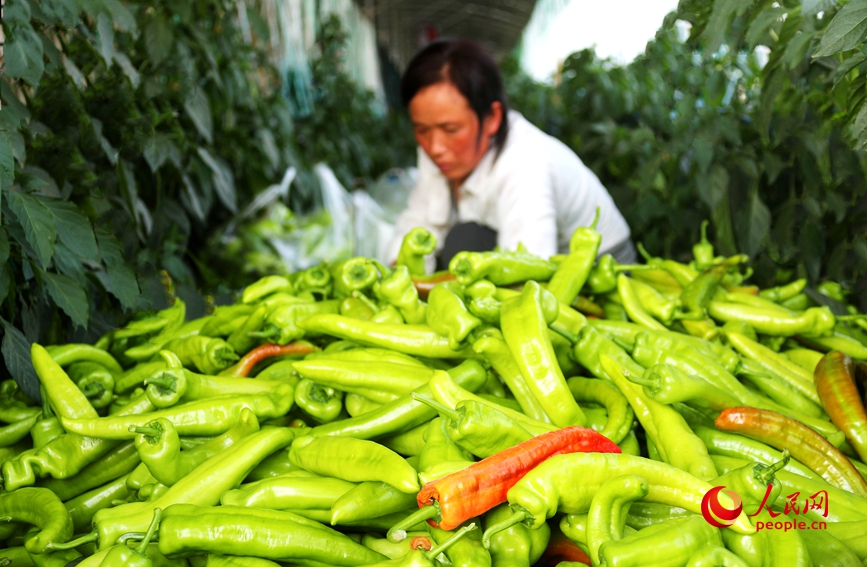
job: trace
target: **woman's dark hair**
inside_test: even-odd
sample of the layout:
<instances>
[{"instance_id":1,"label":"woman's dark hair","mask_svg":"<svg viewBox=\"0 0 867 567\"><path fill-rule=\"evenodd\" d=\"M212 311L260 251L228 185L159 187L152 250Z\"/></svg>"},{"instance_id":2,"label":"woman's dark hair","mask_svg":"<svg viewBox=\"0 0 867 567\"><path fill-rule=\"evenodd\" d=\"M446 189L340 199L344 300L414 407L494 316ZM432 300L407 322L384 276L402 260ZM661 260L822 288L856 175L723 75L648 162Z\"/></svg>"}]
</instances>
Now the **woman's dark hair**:
<instances>
[{"instance_id":1,"label":"woman's dark hair","mask_svg":"<svg viewBox=\"0 0 867 567\"><path fill-rule=\"evenodd\" d=\"M419 91L428 86L443 82L451 82L467 100L470 106L477 116L480 124L491 114L491 106L493 102L501 102L503 113L501 124L494 138L494 145L501 151L508 134L508 108L502 78L497 65L492 56L480 45L472 40L457 38L436 40L417 53L411 61L401 81L401 95L404 106L408 107L410 102Z\"/></svg>"}]
</instances>

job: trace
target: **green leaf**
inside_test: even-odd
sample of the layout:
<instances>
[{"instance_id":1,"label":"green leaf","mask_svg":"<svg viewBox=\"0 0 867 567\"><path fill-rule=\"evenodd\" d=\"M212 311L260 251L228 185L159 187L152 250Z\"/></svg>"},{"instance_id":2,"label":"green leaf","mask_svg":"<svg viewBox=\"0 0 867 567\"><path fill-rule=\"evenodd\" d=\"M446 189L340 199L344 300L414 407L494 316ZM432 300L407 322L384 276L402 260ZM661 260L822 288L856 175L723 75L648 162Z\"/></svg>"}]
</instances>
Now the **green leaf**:
<instances>
[{"instance_id":1,"label":"green leaf","mask_svg":"<svg viewBox=\"0 0 867 567\"><path fill-rule=\"evenodd\" d=\"M36 252L43 267L47 267L53 254L57 232L52 214L42 203L31 195L11 191L7 196L10 208L14 213L24 230L27 241Z\"/></svg>"},{"instance_id":2,"label":"green leaf","mask_svg":"<svg viewBox=\"0 0 867 567\"><path fill-rule=\"evenodd\" d=\"M729 26L729 22L732 16L736 14L742 14L753 4L754 0L715 0L713 3L713 8L704 33L707 41L706 50L710 53L716 52L722 43L726 32Z\"/></svg>"},{"instance_id":3,"label":"green leaf","mask_svg":"<svg viewBox=\"0 0 867 567\"><path fill-rule=\"evenodd\" d=\"M140 75L138 71L134 66L126 54L118 52L115 52L113 56L115 62L119 65L125 76L129 79L133 89L137 89L140 83Z\"/></svg>"},{"instance_id":4,"label":"green leaf","mask_svg":"<svg viewBox=\"0 0 867 567\"><path fill-rule=\"evenodd\" d=\"M4 302L8 295L12 281L11 266L7 263L3 264L0 264L0 303Z\"/></svg>"},{"instance_id":5,"label":"green leaf","mask_svg":"<svg viewBox=\"0 0 867 567\"><path fill-rule=\"evenodd\" d=\"M20 126L22 121L30 120L30 113L26 106L20 101L6 80L0 80L0 97L2 97L3 107L4 114L14 116L14 120L11 121L11 125L15 127Z\"/></svg>"},{"instance_id":6,"label":"green leaf","mask_svg":"<svg viewBox=\"0 0 867 567\"><path fill-rule=\"evenodd\" d=\"M816 36L818 32L800 32L788 43L782 61L790 70L803 62L812 40Z\"/></svg>"},{"instance_id":7,"label":"green leaf","mask_svg":"<svg viewBox=\"0 0 867 567\"><path fill-rule=\"evenodd\" d=\"M757 191L752 191L745 224L745 230L740 233L738 240L741 245L741 250L751 258L754 258L761 248L770 230L772 220L770 211L767 206L760 198Z\"/></svg>"},{"instance_id":8,"label":"green leaf","mask_svg":"<svg viewBox=\"0 0 867 567\"><path fill-rule=\"evenodd\" d=\"M53 259L53 262L58 272L65 274L71 277L82 286L86 285L87 280L85 267L79 254L75 251L71 249L62 241L58 241Z\"/></svg>"},{"instance_id":9,"label":"green leaf","mask_svg":"<svg viewBox=\"0 0 867 567\"><path fill-rule=\"evenodd\" d=\"M209 100L202 89L196 87L184 105L184 109L198 131L205 139L209 144L212 142L213 130L212 118Z\"/></svg>"},{"instance_id":10,"label":"green leaf","mask_svg":"<svg viewBox=\"0 0 867 567\"><path fill-rule=\"evenodd\" d=\"M835 72L833 82L835 86L853 69L867 60L867 54L861 51L859 51L848 57L838 66Z\"/></svg>"},{"instance_id":11,"label":"green leaf","mask_svg":"<svg viewBox=\"0 0 867 567\"><path fill-rule=\"evenodd\" d=\"M39 199L51 212L56 223L58 239L76 253L78 257L90 260L99 261L99 253L90 220L82 213L74 203L58 199Z\"/></svg>"},{"instance_id":12,"label":"green leaf","mask_svg":"<svg viewBox=\"0 0 867 567\"><path fill-rule=\"evenodd\" d=\"M134 36L137 35L137 26L135 17L131 11L122 3L118 0L102 0L104 7L108 9L113 21L113 23L125 31L132 33Z\"/></svg>"},{"instance_id":13,"label":"green leaf","mask_svg":"<svg viewBox=\"0 0 867 567\"><path fill-rule=\"evenodd\" d=\"M758 13L755 18L750 24L745 35L745 39L751 50L755 48L760 42L770 27L786 14L786 9L779 7L773 7L762 10Z\"/></svg>"},{"instance_id":14,"label":"green leaf","mask_svg":"<svg viewBox=\"0 0 867 567\"><path fill-rule=\"evenodd\" d=\"M5 76L13 78L22 78L35 87L44 71L42 42L39 36L28 23L19 23L13 26L6 26L6 42L4 47L5 69Z\"/></svg>"},{"instance_id":15,"label":"green leaf","mask_svg":"<svg viewBox=\"0 0 867 567\"><path fill-rule=\"evenodd\" d=\"M117 165L118 161L118 155L119 153L103 135L102 132L103 127L102 122L98 119L91 117L92 124L94 133L99 141L100 145L109 161L113 165Z\"/></svg>"},{"instance_id":16,"label":"green leaf","mask_svg":"<svg viewBox=\"0 0 867 567\"><path fill-rule=\"evenodd\" d=\"M213 183L219 199L231 212L237 213L237 195L231 169L221 160L212 156L206 149L200 147L197 151L202 160L206 163L213 173Z\"/></svg>"},{"instance_id":17,"label":"green leaf","mask_svg":"<svg viewBox=\"0 0 867 567\"><path fill-rule=\"evenodd\" d=\"M83 288L72 278L62 274L56 274L49 272L43 272L43 281L49 294L55 302L70 318L75 325L86 328L89 320L89 304Z\"/></svg>"},{"instance_id":18,"label":"green leaf","mask_svg":"<svg viewBox=\"0 0 867 567\"><path fill-rule=\"evenodd\" d=\"M51 18L68 28L74 27L77 19L77 15L75 3L68 0L40 0L39 7L43 14Z\"/></svg>"},{"instance_id":19,"label":"green leaf","mask_svg":"<svg viewBox=\"0 0 867 567\"><path fill-rule=\"evenodd\" d=\"M20 330L1 316L0 321L4 330L4 335L0 351L3 355L4 361L9 373L24 393L33 400L38 402L42 400L39 394L39 380L31 361L30 352L31 344Z\"/></svg>"},{"instance_id":20,"label":"green leaf","mask_svg":"<svg viewBox=\"0 0 867 567\"><path fill-rule=\"evenodd\" d=\"M861 150L867 149L867 104L862 104L861 108L850 129L850 132L856 142L856 149Z\"/></svg>"},{"instance_id":21,"label":"green leaf","mask_svg":"<svg viewBox=\"0 0 867 567\"><path fill-rule=\"evenodd\" d=\"M153 65L157 66L167 57L171 50L174 38L170 27L164 16L157 12L146 25L144 29L144 40L147 53L151 60Z\"/></svg>"},{"instance_id":22,"label":"green leaf","mask_svg":"<svg viewBox=\"0 0 867 567\"><path fill-rule=\"evenodd\" d=\"M802 0L802 13L808 16L816 14L821 11L827 10L836 4L836 0Z\"/></svg>"},{"instance_id":23,"label":"green leaf","mask_svg":"<svg viewBox=\"0 0 867 567\"><path fill-rule=\"evenodd\" d=\"M14 158L12 148L8 142L4 131L0 131L0 185L10 185L14 177Z\"/></svg>"},{"instance_id":24,"label":"green leaf","mask_svg":"<svg viewBox=\"0 0 867 567\"><path fill-rule=\"evenodd\" d=\"M4 13L4 19L10 23L29 23L32 17L32 15L29 2L18 0L19 1L10 2L8 6L5 6Z\"/></svg>"},{"instance_id":25,"label":"green leaf","mask_svg":"<svg viewBox=\"0 0 867 567\"><path fill-rule=\"evenodd\" d=\"M158 133L145 143L144 156L152 172L156 172L168 159L178 167L180 166L181 160L180 152L170 137Z\"/></svg>"},{"instance_id":26,"label":"green leaf","mask_svg":"<svg viewBox=\"0 0 867 567\"><path fill-rule=\"evenodd\" d=\"M9 241L8 236L4 228L0 227L0 264L5 264L8 259L10 255L10 245ZM4 297L4 295L0 293L0 298Z\"/></svg>"},{"instance_id":27,"label":"green leaf","mask_svg":"<svg viewBox=\"0 0 867 567\"><path fill-rule=\"evenodd\" d=\"M98 45L99 51L107 67L111 67L112 61L114 57L114 27L108 15L104 12L99 14L97 27L98 35Z\"/></svg>"},{"instance_id":28,"label":"green leaf","mask_svg":"<svg viewBox=\"0 0 867 567\"><path fill-rule=\"evenodd\" d=\"M862 43L867 35L867 0L850 0L835 16L825 31L819 49L814 53L813 57L829 56L839 52L855 48Z\"/></svg>"},{"instance_id":29,"label":"green leaf","mask_svg":"<svg viewBox=\"0 0 867 567\"><path fill-rule=\"evenodd\" d=\"M95 231L99 250L107 269L107 273L110 284L109 292L119 300L124 308L130 309L134 307L140 294L140 290L135 275L125 262L119 242L115 236L100 226Z\"/></svg>"}]
</instances>

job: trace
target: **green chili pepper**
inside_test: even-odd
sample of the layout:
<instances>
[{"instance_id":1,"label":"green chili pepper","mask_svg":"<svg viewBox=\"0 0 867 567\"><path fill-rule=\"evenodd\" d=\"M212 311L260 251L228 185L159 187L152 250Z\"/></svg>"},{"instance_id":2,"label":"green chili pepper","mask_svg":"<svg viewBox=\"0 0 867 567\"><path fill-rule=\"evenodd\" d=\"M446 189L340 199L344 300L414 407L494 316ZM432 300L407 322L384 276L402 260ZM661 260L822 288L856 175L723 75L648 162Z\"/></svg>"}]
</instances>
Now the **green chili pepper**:
<instances>
[{"instance_id":1,"label":"green chili pepper","mask_svg":"<svg viewBox=\"0 0 867 567\"><path fill-rule=\"evenodd\" d=\"M406 492L417 492L419 488L416 471L401 457L389 449L371 441L352 438L322 437L302 437L292 443L290 451L290 462L312 472L354 482L373 481L382 481Z\"/></svg>"},{"instance_id":2,"label":"green chili pepper","mask_svg":"<svg viewBox=\"0 0 867 567\"><path fill-rule=\"evenodd\" d=\"M50 478L37 481L37 486L49 489L63 501L67 501L120 476L128 474L139 464L140 460L132 443L122 443L112 449L107 453L84 468L78 474L62 479L54 479Z\"/></svg>"},{"instance_id":3,"label":"green chili pepper","mask_svg":"<svg viewBox=\"0 0 867 567\"><path fill-rule=\"evenodd\" d=\"M738 375L785 410L783 413L797 412L806 416L815 417L821 417L825 415L821 407L803 395L786 381L770 371L765 367L751 359L744 359Z\"/></svg>"},{"instance_id":4,"label":"green chili pepper","mask_svg":"<svg viewBox=\"0 0 867 567\"><path fill-rule=\"evenodd\" d=\"M332 287L332 276L327 266L323 264L324 265L314 266L293 275L293 282L298 292L302 292L306 291L330 295Z\"/></svg>"},{"instance_id":5,"label":"green chili pepper","mask_svg":"<svg viewBox=\"0 0 867 567\"><path fill-rule=\"evenodd\" d=\"M704 319L707 315L707 309L711 300L715 297L726 274L738 263L746 257L740 256L735 256L732 262L726 261L707 268L684 287L680 295L680 300L684 309L691 318Z\"/></svg>"},{"instance_id":6,"label":"green chili pepper","mask_svg":"<svg viewBox=\"0 0 867 567\"><path fill-rule=\"evenodd\" d=\"M340 414L343 408L343 393L333 388L321 385L311 380L306 379L301 381L295 389L294 398L297 406L319 423L328 423L334 421Z\"/></svg>"},{"instance_id":7,"label":"green chili pepper","mask_svg":"<svg viewBox=\"0 0 867 567\"><path fill-rule=\"evenodd\" d=\"M293 367L303 377L323 385L347 392L356 393L379 403L388 403L429 382L434 371L422 366L409 366L404 363L343 360L321 357L293 363Z\"/></svg>"},{"instance_id":8,"label":"green chili pepper","mask_svg":"<svg viewBox=\"0 0 867 567\"><path fill-rule=\"evenodd\" d=\"M110 507L113 501L124 500L131 494L126 485L127 475L123 475L104 484L68 500L64 504L68 511L73 524L74 532L79 533L90 527L93 515L99 510Z\"/></svg>"},{"instance_id":9,"label":"green chili pepper","mask_svg":"<svg viewBox=\"0 0 867 567\"><path fill-rule=\"evenodd\" d=\"M600 216L600 208L597 207L594 219L589 227L578 227L573 233L570 240L568 256L560 263L547 286L547 290L553 294L560 302L569 305L574 301L587 280L594 265L598 250L602 240L602 236L596 229Z\"/></svg>"},{"instance_id":10,"label":"green chili pepper","mask_svg":"<svg viewBox=\"0 0 867 567\"><path fill-rule=\"evenodd\" d=\"M334 314L321 314L312 316L298 322L298 326L309 332L317 332L360 343L366 346L392 349L406 354L437 358L471 358L477 356L468 348L457 351L450 348L448 339L439 335L426 325L385 324L360 321Z\"/></svg>"},{"instance_id":11,"label":"green chili pepper","mask_svg":"<svg viewBox=\"0 0 867 567\"><path fill-rule=\"evenodd\" d=\"M635 416L631 406L626 398L615 385L607 381L596 379L575 377L567 380L567 384L574 398L579 402L587 402L596 403L606 408L607 419L604 427L599 432L613 442L619 444L625 439L631 430Z\"/></svg>"},{"instance_id":12,"label":"green chili pepper","mask_svg":"<svg viewBox=\"0 0 867 567\"><path fill-rule=\"evenodd\" d=\"M290 342L304 337L306 333L304 328L299 324L303 320L316 314L337 314L339 307L339 302L334 300L311 303L300 303L284 305L270 312L266 317L262 332L248 333L254 337L264 338L281 345L285 345Z\"/></svg>"},{"instance_id":13,"label":"green chili pepper","mask_svg":"<svg viewBox=\"0 0 867 567\"><path fill-rule=\"evenodd\" d=\"M467 286L480 279L486 279L499 286L511 285L523 281L548 281L556 271L557 265L550 261L520 250L513 252L460 252L453 257L449 264L449 270L461 285Z\"/></svg>"},{"instance_id":14,"label":"green chili pepper","mask_svg":"<svg viewBox=\"0 0 867 567\"><path fill-rule=\"evenodd\" d=\"M49 353L56 363L63 367L68 366L76 362L92 362L97 363L108 369L113 376L122 373L123 369L113 356L104 350L85 344L66 344L64 345L54 345L46 347L46 351Z\"/></svg>"},{"instance_id":15,"label":"green chili pepper","mask_svg":"<svg viewBox=\"0 0 867 567\"><path fill-rule=\"evenodd\" d=\"M0 447L5 447L12 446L19 442L30 434L31 430L40 420L41 415L38 411L30 417L4 427L0 427Z\"/></svg>"},{"instance_id":16,"label":"green chili pepper","mask_svg":"<svg viewBox=\"0 0 867 567\"><path fill-rule=\"evenodd\" d=\"M863 535L866 527L867 529L867 521L852 522L828 523L826 527L826 533L834 537L855 553L862 560L867 558L867 543L865 543Z\"/></svg>"},{"instance_id":17,"label":"green chili pepper","mask_svg":"<svg viewBox=\"0 0 867 567\"><path fill-rule=\"evenodd\" d=\"M601 366L606 375L626 397L648 436L659 450L663 461L691 473L697 477L706 480L717 477L715 468L701 440L694 434L681 415L669 406L661 404L647 397L639 386L631 383L626 377L634 375L632 367L637 365L622 366L612 357L605 354L598 354ZM642 376L645 370L641 369Z\"/></svg>"},{"instance_id":18,"label":"green chili pepper","mask_svg":"<svg viewBox=\"0 0 867 567\"><path fill-rule=\"evenodd\" d=\"M445 553L451 564L457 567L490 567L492 563L491 555L482 542L481 530L468 532L467 536L454 543ZM441 546L452 537L452 532L444 530L428 525L427 529L433 540ZM476 524L466 524L461 529L471 526Z\"/></svg>"},{"instance_id":19,"label":"green chili pepper","mask_svg":"<svg viewBox=\"0 0 867 567\"><path fill-rule=\"evenodd\" d=\"M550 305L554 297L542 290L538 283L531 281L525 285L520 296L504 300L501 312L501 322L504 338L531 392L552 422L561 427L572 425L582 425L587 421L582 411L571 395L553 350L547 327L558 318L557 302Z\"/></svg>"},{"instance_id":20,"label":"green chili pepper","mask_svg":"<svg viewBox=\"0 0 867 567\"><path fill-rule=\"evenodd\" d=\"M631 502L646 496L651 488L648 481L638 475L623 475L604 482L591 500L588 512L586 540L589 554L594 564L600 564L600 547L606 546L606 553L613 547L619 547L615 542L621 540L625 524L627 511ZM608 564L619 564L626 558L624 554L620 554L617 550L604 556Z\"/></svg>"},{"instance_id":21,"label":"green chili pepper","mask_svg":"<svg viewBox=\"0 0 867 567\"><path fill-rule=\"evenodd\" d=\"M391 273L375 283L373 288L376 296L397 308L407 323L414 324L424 323L426 319L426 304L419 299L419 294L412 280L408 267L404 265L398 265Z\"/></svg>"},{"instance_id":22,"label":"green chili pepper","mask_svg":"<svg viewBox=\"0 0 867 567\"><path fill-rule=\"evenodd\" d=\"M221 555L210 553L207 556L207 562L205 567L279 567L279 564L266 559L254 557L242 557L231 555Z\"/></svg>"},{"instance_id":23,"label":"green chili pepper","mask_svg":"<svg viewBox=\"0 0 867 567\"><path fill-rule=\"evenodd\" d=\"M43 347L35 343L31 346L31 357L35 371L55 413L61 417L78 418L86 418L97 417L97 413L87 398L76 385Z\"/></svg>"},{"instance_id":24,"label":"green chili pepper","mask_svg":"<svg viewBox=\"0 0 867 567\"><path fill-rule=\"evenodd\" d=\"M481 320L470 313L464 303L462 287L452 282L446 282L437 285L432 289L428 297L428 306L426 312L426 322L432 329L440 335L448 338L450 348L456 351L461 349L468 334L481 324Z\"/></svg>"},{"instance_id":25,"label":"green chili pepper","mask_svg":"<svg viewBox=\"0 0 867 567\"><path fill-rule=\"evenodd\" d=\"M767 308L738 303L731 303L719 301L710 301L708 308L709 314L715 319L726 322L734 320L746 322L754 328L757 332L773 336L786 336L801 335L813 337L820 337L832 334L836 319L828 307L811 308L798 315L786 315L780 307L778 311L773 311Z\"/></svg>"},{"instance_id":26,"label":"green chili pepper","mask_svg":"<svg viewBox=\"0 0 867 567\"><path fill-rule=\"evenodd\" d=\"M148 422L163 416L175 425L179 435L219 435L238 423L242 409L248 408L261 420L277 418L286 414L294 401L294 390L289 386L282 383L268 394L230 395L197 400L141 416L130 415L91 419L71 420L61 419L65 429L70 432L102 439L133 439L136 433L129 428L145 426Z\"/></svg>"},{"instance_id":27,"label":"green chili pepper","mask_svg":"<svg viewBox=\"0 0 867 567\"><path fill-rule=\"evenodd\" d=\"M344 399L345 408L350 417L355 417L375 410L381 408L383 404L369 400L369 399L359 394L353 393L348 393Z\"/></svg>"},{"instance_id":28,"label":"green chili pepper","mask_svg":"<svg viewBox=\"0 0 867 567\"><path fill-rule=\"evenodd\" d=\"M420 425L435 417L436 411L412 399L411 395L405 395L400 398L382 406L378 409L353 418L314 427L312 434L317 436L332 435L355 437L365 439L382 437ZM486 381L486 371L478 361L469 360L448 371L447 375L454 376L454 381L470 390L478 390ZM424 395L431 395L429 384L415 389L414 392Z\"/></svg>"},{"instance_id":29,"label":"green chili pepper","mask_svg":"<svg viewBox=\"0 0 867 567\"><path fill-rule=\"evenodd\" d=\"M133 567L153 567L153 562L146 554L147 548L159 525L162 513L161 509L157 508L154 511L152 520L141 542L134 549L125 543L119 544L110 549L100 564L100 567L120 567L124 566Z\"/></svg>"},{"instance_id":30,"label":"green chili pepper","mask_svg":"<svg viewBox=\"0 0 867 567\"><path fill-rule=\"evenodd\" d=\"M47 488L22 488L14 491L0 494L0 513L11 522L17 522L34 525L39 529L38 534L30 538L24 543L29 554L36 555L47 553L52 549L52 542L67 542L72 535L73 526L69 514L60 499Z\"/></svg>"},{"instance_id":31,"label":"green chili pepper","mask_svg":"<svg viewBox=\"0 0 867 567\"><path fill-rule=\"evenodd\" d=\"M159 350L163 348L166 343L175 337L176 333L184 323L186 315L186 307L184 302L179 298L175 297L173 300L173 305L167 310L169 321L157 334L149 338L145 343L128 349L124 351L124 355L134 360L140 361L145 360L157 354Z\"/></svg>"},{"instance_id":32,"label":"green chili pepper","mask_svg":"<svg viewBox=\"0 0 867 567\"><path fill-rule=\"evenodd\" d=\"M701 239L699 243L693 245L692 250L696 265L702 269L706 269L706 267L714 264L715 259L714 246L707 238L707 229L709 222L708 220L703 220L701 226Z\"/></svg>"},{"instance_id":33,"label":"green chili pepper","mask_svg":"<svg viewBox=\"0 0 867 567\"><path fill-rule=\"evenodd\" d=\"M195 472L185 476L154 501L128 504L98 511L93 520L100 549L112 546L123 533L143 531L150 521L150 517L156 508L165 509L172 504L185 503L207 506L216 504L223 492L235 487L264 457L289 445L298 433L290 428L272 428L254 433L242 439L196 468Z\"/></svg>"},{"instance_id":34,"label":"green chili pepper","mask_svg":"<svg viewBox=\"0 0 867 567\"><path fill-rule=\"evenodd\" d=\"M537 562L543 554L551 536L551 529L546 522L537 530L531 530L521 524L514 525L503 531L492 536L490 541L489 550L493 564L498 567L529 567ZM507 518L511 513L509 508L505 503L492 509L485 514L485 526L488 527L496 524Z\"/></svg>"},{"instance_id":35,"label":"green chili pepper","mask_svg":"<svg viewBox=\"0 0 867 567\"><path fill-rule=\"evenodd\" d=\"M593 497L604 483L615 476L634 474L646 479L649 484L649 491L643 500L681 507L699 515L703 496L713 487L709 482L702 480L687 472L667 464L629 455L610 453L579 452L552 456L531 470L508 491L508 500L514 513L508 522L515 523L523 522L532 529L537 528L556 513L578 514L588 511ZM745 513L741 513L730 528L735 532L749 534L755 533L755 528L746 517ZM723 505L733 509L732 500L722 492L720 499ZM491 526L486 532L486 539L499 530ZM505 522L497 526L503 529L509 525Z\"/></svg>"},{"instance_id":36,"label":"green chili pepper","mask_svg":"<svg viewBox=\"0 0 867 567\"><path fill-rule=\"evenodd\" d=\"M867 347L857 339L835 331L831 336L823 337L811 337L799 336L798 340L809 346L825 351L830 351L834 350L842 352L857 360L867 360Z\"/></svg>"},{"instance_id":37,"label":"green chili pepper","mask_svg":"<svg viewBox=\"0 0 867 567\"><path fill-rule=\"evenodd\" d=\"M230 345L220 338L213 338L202 335L196 335L181 339L177 339L167 342L164 349L170 351L177 355L183 366L194 367L204 374L213 375L227 367L233 362L239 358Z\"/></svg>"},{"instance_id":38,"label":"green chili pepper","mask_svg":"<svg viewBox=\"0 0 867 567\"><path fill-rule=\"evenodd\" d=\"M200 330L199 334L209 337L228 337L258 306L240 303L231 305L217 306L213 313L206 317L206 321Z\"/></svg>"},{"instance_id":39,"label":"green chili pepper","mask_svg":"<svg viewBox=\"0 0 867 567\"><path fill-rule=\"evenodd\" d=\"M112 403L115 380L107 368L98 363L92 362L76 362L69 366L67 373L71 380L75 382L84 395L89 399L91 405L97 409L105 408Z\"/></svg>"},{"instance_id":40,"label":"green chili pepper","mask_svg":"<svg viewBox=\"0 0 867 567\"><path fill-rule=\"evenodd\" d=\"M651 316L642 304L636 292L632 282L624 273L617 276L617 290L623 301L623 307L626 311L628 315L634 322L650 329L661 330L666 330L665 326Z\"/></svg>"},{"instance_id":41,"label":"green chili pepper","mask_svg":"<svg viewBox=\"0 0 867 567\"><path fill-rule=\"evenodd\" d=\"M422 472L443 462L458 461L466 462L472 460L472 455L458 444L448 435L446 418L437 417L425 426L424 437L425 444L419 456L418 470Z\"/></svg>"},{"instance_id":42,"label":"green chili pepper","mask_svg":"<svg viewBox=\"0 0 867 567\"><path fill-rule=\"evenodd\" d=\"M263 508L270 509L316 509L329 510L338 499L357 486L357 484L336 478L308 477L277 477L262 480L225 492L220 499L221 505Z\"/></svg>"},{"instance_id":43,"label":"green chili pepper","mask_svg":"<svg viewBox=\"0 0 867 567\"><path fill-rule=\"evenodd\" d=\"M524 413L535 420L546 422L551 422L542 406L534 396L501 333L493 329L489 334L476 340L473 344L473 350L484 357L487 362L491 365L506 384Z\"/></svg>"},{"instance_id":44,"label":"green chili pepper","mask_svg":"<svg viewBox=\"0 0 867 567\"><path fill-rule=\"evenodd\" d=\"M364 301L356 297L345 297L339 304L337 312L341 315L362 320L370 320L376 312L369 307Z\"/></svg>"},{"instance_id":45,"label":"green chili pepper","mask_svg":"<svg viewBox=\"0 0 867 567\"><path fill-rule=\"evenodd\" d=\"M437 245L437 240L435 236L426 229L422 227L415 227L404 236L398 255L397 262L398 266L405 266L410 275L418 276L422 276L426 274L424 256L433 253Z\"/></svg>"},{"instance_id":46,"label":"green chili pepper","mask_svg":"<svg viewBox=\"0 0 867 567\"><path fill-rule=\"evenodd\" d=\"M695 554L707 549L722 549L722 540L719 530L710 525L701 517L693 515L689 517L671 520L651 526L621 539L606 542L600 549L600 560L607 565L621 565L625 567L636 567L646 564L648 549L660 554L657 564L664 566L686 565Z\"/></svg>"},{"instance_id":47,"label":"green chili pepper","mask_svg":"<svg viewBox=\"0 0 867 567\"><path fill-rule=\"evenodd\" d=\"M404 492L387 483L379 481L367 481L359 484L344 494L332 504L330 521L332 525L345 525L353 522L366 520L376 517L404 511L413 507L416 503L416 494Z\"/></svg>"},{"instance_id":48,"label":"green chili pepper","mask_svg":"<svg viewBox=\"0 0 867 567\"><path fill-rule=\"evenodd\" d=\"M802 530L799 534L808 552L813 567L853 567L864 566L856 553L836 537L822 530ZM861 553L867 556L867 549Z\"/></svg>"},{"instance_id":49,"label":"green chili pepper","mask_svg":"<svg viewBox=\"0 0 867 567\"><path fill-rule=\"evenodd\" d=\"M440 564L436 559L462 541L468 532L477 528L474 523L461 528L452 536L429 551L415 550L400 558L366 565L363 567L434 567ZM474 558L477 551L470 548L470 550L461 550L457 552L462 562L464 557ZM479 552L480 565L490 565L490 556L486 558ZM452 532L443 532L442 537Z\"/></svg>"},{"instance_id":50,"label":"green chili pepper","mask_svg":"<svg viewBox=\"0 0 867 567\"><path fill-rule=\"evenodd\" d=\"M310 360L323 359L327 361L333 360L363 362L377 362L401 364L424 368L428 368L428 366L416 358L390 349L360 347L357 344L354 348L337 351L330 351L327 346L324 351L308 354L304 360ZM346 341L338 341L338 343L332 343L332 345L340 343L353 344Z\"/></svg>"},{"instance_id":51,"label":"green chili pepper","mask_svg":"<svg viewBox=\"0 0 867 567\"><path fill-rule=\"evenodd\" d=\"M360 291L369 288L379 279L379 275L375 266L368 258L359 256L341 262L332 266L331 271L334 294L339 297L350 296L353 291Z\"/></svg>"},{"instance_id":52,"label":"green chili pepper","mask_svg":"<svg viewBox=\"0 0 867 567\"><path fill-rule=\"evenodd\" d=\"M290 294L294 293L294 286L290 280L284 276L274 275L270 275L262 278L246 287L242 293L241 302L245 304L254 303L271 294L281 292Z\"/></svg>"}]
</instances>

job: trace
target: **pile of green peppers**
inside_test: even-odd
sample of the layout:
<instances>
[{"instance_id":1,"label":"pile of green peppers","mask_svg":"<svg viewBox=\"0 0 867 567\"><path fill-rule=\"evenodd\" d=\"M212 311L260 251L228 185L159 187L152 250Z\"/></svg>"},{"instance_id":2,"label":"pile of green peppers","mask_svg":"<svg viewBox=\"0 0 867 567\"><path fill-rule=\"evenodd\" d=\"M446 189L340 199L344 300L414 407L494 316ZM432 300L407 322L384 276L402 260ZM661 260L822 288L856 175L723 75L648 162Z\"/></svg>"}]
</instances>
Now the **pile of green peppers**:
<instances>
[{"instance_id":1,"label":"pile of green peppers","mask_svg":"<svg viewBox=\"0 0 867 567\"><path fill-rule=\"evenodd\" d=\"M795 279L764 290L749 283L748 257L718 257L703 232L688 264L644 254L645 263L619 266L610 255L599 256L601 236L594 226L576 229L567 254L545 259L521 250L458 253L445 273L424 274L424 256L436 250L435 237L420 227L408 234L394 267L361 257L261 279L203 318L188 320L180 297L160 312L140 313L93 344L32 345L31 356L42 399L29 399L11 379L0 385L0 566L265 566L526 567L537 565L820 567L862 566L867 554L867 421L863 394L867 379L867 322L839 284ZM421 488L455 478L475 466L508 488L496 496L477 486L452 486L469 503L483 502L486 511L449 532L419 517ZM556 454L532 466L494 464L498 454L536 437L573 426L594 429L622 451Z\"/></svg>"}]
</instances>

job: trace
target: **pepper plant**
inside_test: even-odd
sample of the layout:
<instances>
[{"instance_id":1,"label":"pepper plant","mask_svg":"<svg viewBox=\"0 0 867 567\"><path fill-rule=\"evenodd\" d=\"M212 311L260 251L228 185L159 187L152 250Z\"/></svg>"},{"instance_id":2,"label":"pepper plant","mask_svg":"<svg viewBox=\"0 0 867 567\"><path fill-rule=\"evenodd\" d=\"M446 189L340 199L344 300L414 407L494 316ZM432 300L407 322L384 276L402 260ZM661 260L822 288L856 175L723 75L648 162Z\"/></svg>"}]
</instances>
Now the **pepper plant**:
<instances>
[{"instance_id":1,"label":"pepper plant","mask_svg":"<svg viewBox=\"0 0 867 567\"><path fill-rule=\"evenodd\" d=\"M722 254L747 253L753 260L757 283L768 287L796 272L808 278L812 286L825 278L841 282L849 292L867 302L867 179L863 149L867 143L865 93L867 58L863 48L866 0L853 0L846 4L827 1L682 0L678 11L671 13L643 55L624 67L598 58L588 49L566 59L556 85L537 85L519 73L514 60L504 64L511 102L534 122L572 147L608 188L632 228L633 237L655 255L687 258L691 245L699 239L701 221L710 218L714 243ZM692 23L690 38L681 42L675 24L678 19ZM763 66L755 52L760 45L769 49L768 61Z\"/></svg>"}]
</instances>

